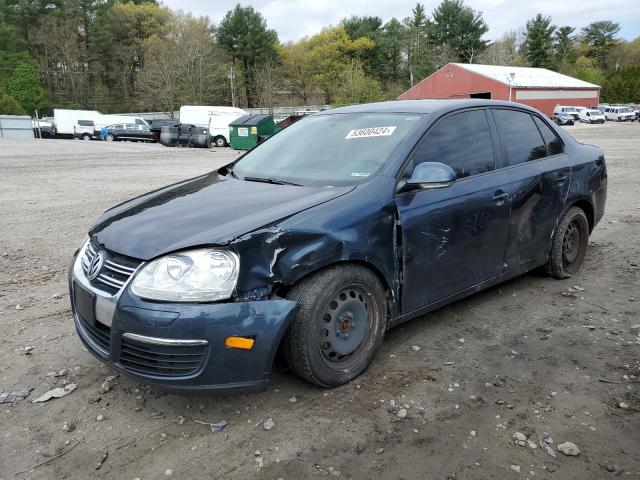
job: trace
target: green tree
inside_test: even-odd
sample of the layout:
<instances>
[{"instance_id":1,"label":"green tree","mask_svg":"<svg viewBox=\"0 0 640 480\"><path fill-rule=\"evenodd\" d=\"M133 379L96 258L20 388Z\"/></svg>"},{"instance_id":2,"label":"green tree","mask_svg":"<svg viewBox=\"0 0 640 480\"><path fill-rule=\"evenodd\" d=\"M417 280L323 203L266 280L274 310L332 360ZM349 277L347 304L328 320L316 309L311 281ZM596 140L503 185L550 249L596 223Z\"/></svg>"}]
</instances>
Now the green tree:
<instances>
[{"instance_id":1,"label":"green tree","mask_svg":"<svg viewBox=\"0 0 640 480\"><path fill-rule=\"evenodd\" d=\"M353 16L349 18L342 20L341 23L351 40L356 40L363 37L371 40L375 44L364 56L362 66L367 74L372 76L379 80L383 80L386 75L386 65L381 38L382 34L382 19L378 17L365 16L361 17L357 16Z\"/></svg>"},{"instance_id":2,"label":"green tree","mask_svg":"<svg viewBox=\"0 0 640 480\"><path fill-rule=\"evenodd\" d=\"M412 10L412 16L405 19L404 24L407 33L406 37L407 43L406 47L409 79L410 86L413 86L414 82L420 80L433 70L429 56L428 39L427 35L428 19L424 6L418 2Z\"/></svg>"},{"instance_id":3,"label":"green tree","mask_svg":"<svg viewBox=\"0 0 640 480\"><path fill-rule=\"evenodd\" d=\"M620 27L618 23L607 20L601 21L593 22L582 29L582 41L587 48L587 56L596 60L596 65L602 69L606 68L606 58L611 49L616 46L619 42L617 35L619 33Z\"/></svg>"},{"instance_id":4,"label":"green tree","mask_svg":"<svg viewBox=\"0 0 640 480\"><path fill-rule=\"evenodd\" d=\"M309 38L304 38L297 42L291 42L282 46L280 53L290 82L288 86L306 102L314 90L319 89L325 94L325 101L331 101L340 77L352 60L362 61L368 51L375 45L372 41L364 36L354 40L350 39L342 25L336 27L326 28L319 33Z\"/></svg>"},{"instance_id":5,"label":"green tree","mask_svg":"<svg viewBox=\"0 0 640 480\"><path fill-rule=\"evenodd\" d=\"M488 27L483 18L481 12L474 10L464 4L463 0L443 0L433 12L429 32L431 42L437 46L448 46L460 60L469 63L473 63L474 57L486 47L487 42L481 37L488 32Z\"/></svg>"},{"instance_id":6,"label":"green tree","mask_svg":"<svg viewBox=\"0 0 640 480\"><path fill-rule=\"evenodd\" d=\"M267 28L266 22L262 15L251 7L243 7L238 3L233 10L227 12L217 31L217 39L220 45L227 50L230 56L239 63L244 82L245 94L248 106L255 106L257 89L255 83L256 72L265 63L276 58L278 41L276 32Z\"/></svg>"},{"instance_id":7,"label":"green tree","mask_svg":"<svg viewBox=\"0 0 640 480\"><path fill-rule=\"evenodd\" d=\"M640 64L635 65L622 68L617 71L607 78L605 80L602 90L602 99L607 102L614 103L640 103Z\"/></svg>"},{"instance_id":8,"label":"green tree","mask_svg":"<svg viewBox=\"0 0 640 480\"><path fill-rule=\"evenodd\" d=\"M44 91L40 83L40 72L38 66L32 62L20 62L15 68L9 80L7 87L9 95L19 102L26 112L32 114L39 107L44 98Z\"/></svg>"},{"instance_id":9,"label":"green tree","mask_svg":"<svg viewBox=\"0 0 640 480\"><path fill-rule=\"evenodd\" d=\"M340 74L334 96L336 103L342 104L365 103L382 100L384 95L378 82L374 79L366 75L361 63L354 60L349 63Z\"/></svg>"},{"instance_id":10,"label":"green tree","mask_svg":"<svg viewBox=\"0 0 640 480\"><path fill-rule=\"evenodd\" d=\"M551 68L553 65L553 33L556 27L551 24L551 18L543 16L542 14L538 14L526 23L526 37L524 45L525 57L530 65L534 67Z\"/></svg>"},{"instance_id":11,"label":"green tree","mask_svg":"<svg viewBox=\"0 0 640 480\"><path fill-rule=\"evenodd\" d=\"M402 74L404 61L404 52L403 48L406 41L407 32L402 23L395 18L391 18L383 27L379 40L384 59L386 69L385 78L388 84L398 84L402 78Z\"/></svg>"},{"instance_id":12,"label":"green tree","mask_svg":"<svg viewBox=\"0 0 640 480\"><path fill-rule=\"evenodd\" d=\"M12 97L8 95L0 95L0 114L9 115L25 115L26 113L24 109L17 100Z\"/></svg>"},{"instance_id":13,"label":"green tree","mask_svg":"<svg viewBox=\"0 0 640 480\"><path fill-rule=\"evenodd\" d=\"M601 86L605 85L605 74L603 70L597 67L594 59L583 56L580 56L570 70L571 75L584 81L592 83Z\"/></svg>"},{"instance_id":14,"label":"green tree","mask_svg":"<svg viewBox=\"0 0 640 480\"><path fill-rule=\"evenodd\" d=\"M575 29L569 26L564 26L558 28L555 32L553 38L553 46L557 70L563 73L568 63L570 63L575 52L575 37L573 33Z\"/></svg>"}]
</instances>

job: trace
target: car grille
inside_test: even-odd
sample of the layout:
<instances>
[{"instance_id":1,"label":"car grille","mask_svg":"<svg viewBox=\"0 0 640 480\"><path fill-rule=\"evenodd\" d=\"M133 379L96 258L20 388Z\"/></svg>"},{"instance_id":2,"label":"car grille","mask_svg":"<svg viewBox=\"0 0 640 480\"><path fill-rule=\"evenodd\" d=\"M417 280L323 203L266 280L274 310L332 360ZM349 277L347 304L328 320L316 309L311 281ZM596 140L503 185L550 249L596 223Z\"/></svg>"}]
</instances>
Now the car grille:
<instances>
[{"instance_id":1,"label":"car grille","mask_svg":"<svg viewBox=\"0 0 640 480\"><path fill-rule=\"evenodd\" d=\"M94 287L102 291L112 295L116 294L127 282L141 263L140 261L105 250L103 250L105 257L103 264L98 274L90 283ZM89 242L82 259L82 268L85 275L89 278L89 271L91 263L98 252L100 248Z\"/></svg>"},{"instance_id":2,"label":"car grille","mask_svg":"<svg viewBox=\"0 0 640 480\"><path fill-rule=\"evenodd\" d=\"M174 377L188 376L197 372L203 363L206 354L207 346L169 346L153 345L139 342L123 336L120 357L120 364L128 370L141 374Z\"/></svg>"},{"instance_id":3,"label":"car grille","mask_svg":"<svg viewBox=\"0 0 640 480\"><path fill-rule=\"evenodd\" d=\"M105 355L109 355L110 343L110 328L96 321L94 325L89 324L82 316L78 315L80 321L84 330L89 338L103 350Z\"/></svg>"}]
</instances>

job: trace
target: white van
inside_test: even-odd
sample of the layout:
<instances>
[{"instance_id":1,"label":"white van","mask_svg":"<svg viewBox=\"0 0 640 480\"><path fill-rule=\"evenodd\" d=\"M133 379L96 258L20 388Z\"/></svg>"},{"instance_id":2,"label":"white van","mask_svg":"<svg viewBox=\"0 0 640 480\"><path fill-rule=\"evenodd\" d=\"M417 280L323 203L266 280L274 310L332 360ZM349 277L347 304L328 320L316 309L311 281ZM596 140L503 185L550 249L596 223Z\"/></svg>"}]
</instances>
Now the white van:
<instances>
[{"instance_id":1,"label":"white van","mask_svg":"<svg viewBox=\"0 0 640 480\"><path fill-rule=\"evenodd\" d=\"M633 121L635 118L635 114L634 110L630 107L620 106L609 106L604 109L604 114L607 120L611 120L620 122L623 121Z\"/></svg>"},{"instance_id":2,"label":"white van","mask_svg":"<svg viewBox=\"0 0 640 480\"><path fill-rule=\"evenodd\" d=\"M580 121L584 123L590 123L588 124L597 123L605 123L605 117L601 111L593 109L585 109L580 112Z\"/></svg>"},{"instance_id":3,"label":"white van","mask_svg":"<svg viewBox=\"0 0 640 480\"><path fill-rule=\"evenodd\" d=\"M579 120L579 113L575 106L567 106L557 105L554 109L553 113L555 114L560 112L567 113L574 117L574 120Z\"/></svg>"},{"instance_id":4,"label":"white van","mask_svg":"<svg viewBox=\"0 0 640 480\"><path fill-rule=\"evenodd\" d=\"M222 106L182 106L180 109L180 124L190 124L203 127L208 127L213 144L220 148L228 145L230 140L229 124L238 118L247 114L247 112L239 108Z\"/></svg>"},{"instance_id":5,"label":"white van","mask_svg":"<svg viewBox=\"0 0 640 480\"><path fill-rule=\"evenodd\" d=\"M146 121L140 117L136 117L124 115L105 115L98 111L63 109L54 109L54 123L57 135L69 137L78 137L80 133L86 133L83 129L79 129L78 121L87 122L93 121L94 125L94 129L92 136L98 137L101 129L109 125L117 123L134 123L137 125L149 125Z\"/></svg>"}]
</instances>

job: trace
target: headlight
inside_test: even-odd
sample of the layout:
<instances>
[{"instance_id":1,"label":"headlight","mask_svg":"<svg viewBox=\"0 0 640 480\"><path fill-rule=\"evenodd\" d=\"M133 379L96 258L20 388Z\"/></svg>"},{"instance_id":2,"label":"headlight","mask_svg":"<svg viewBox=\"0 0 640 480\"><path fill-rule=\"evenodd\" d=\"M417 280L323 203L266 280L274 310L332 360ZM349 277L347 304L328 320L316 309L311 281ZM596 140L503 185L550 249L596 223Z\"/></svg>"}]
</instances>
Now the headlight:
<instances>
[{"instance_id":1,"label":"headlight","mask_svg":"<svg viewBox=\"0 0 640 480\"><path fill-rule=\"evenodd\" d=\"M235 288L237 282L239 269L239 259L236 254L227 250L211 249L201 249L177 253L160 258L148 264L135 276L131 287L134 294L146 299L181 302L192 302L215 301L229 298Z\"/></svg>"}]
</instances>

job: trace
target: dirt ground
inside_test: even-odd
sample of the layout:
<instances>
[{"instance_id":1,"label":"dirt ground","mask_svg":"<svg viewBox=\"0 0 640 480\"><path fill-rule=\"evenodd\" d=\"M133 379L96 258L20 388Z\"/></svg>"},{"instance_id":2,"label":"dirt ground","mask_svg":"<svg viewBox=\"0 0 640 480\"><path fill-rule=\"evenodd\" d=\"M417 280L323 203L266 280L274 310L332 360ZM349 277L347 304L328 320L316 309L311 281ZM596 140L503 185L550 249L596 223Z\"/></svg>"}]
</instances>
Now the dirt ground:
<instances>
[{"instance_id":1,"label":"dirt ground","mask_svg":"<svg viewBox=\"0 0 640 480\"><path fill-rule=\"evenodd\" d=\"M595 479L640 477L640 164L640 124L568 127L577 139L603 147L609 167L609 195L606 216L594 232L582 272L570 280L556 281L532 273L476 295L390 331L372 367L355 382L334 390L317 389L286 372L274 373L268 392L243 396L183 396L156 392L120 375L105 393L100 386L114 372L85 351L72 325L66 281L70 257L82 243L91 224L102 211L134 195L210 170L234 157L230 150L188 150L141 144L43 140L26 144L0 139L0 328L0 391L30 389L27 399L0 405L0 480L69 478L148 479L162 478L263 479L301 479L326 476L359 479ZM67 396L39 404L31 401L55 386L76 383L78 388ZM556 447L570 441L580 448L579 456L566 456ZM391 402L406 409L406 419L388 411ZM214 434L207 423L227 421L223 431ZM555 460L540 445L541 439L557 453ZM270 431L264 429L266 418L276 423Z\"/></svg>"}]
</instances>

